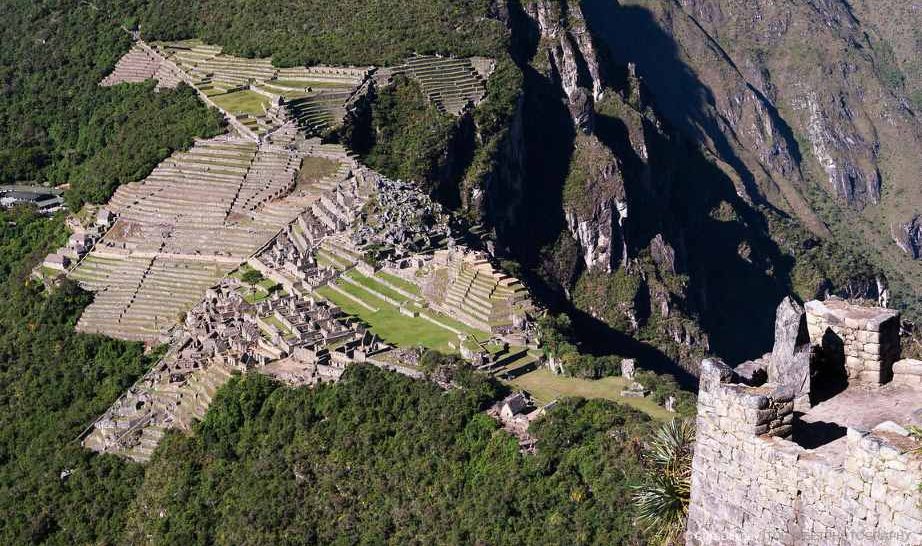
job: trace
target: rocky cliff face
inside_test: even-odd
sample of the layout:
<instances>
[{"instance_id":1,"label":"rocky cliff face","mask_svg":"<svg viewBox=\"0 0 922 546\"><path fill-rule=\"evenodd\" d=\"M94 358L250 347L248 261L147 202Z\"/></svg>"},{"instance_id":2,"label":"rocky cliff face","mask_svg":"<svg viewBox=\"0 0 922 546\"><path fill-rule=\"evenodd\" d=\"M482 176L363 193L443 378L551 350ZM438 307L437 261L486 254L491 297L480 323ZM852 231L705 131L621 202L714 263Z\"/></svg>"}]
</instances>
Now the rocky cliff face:
<instances>
[{"instance_id":1,"label":"rocky cliff face","mask_svg":"<svg viewBox=\"0 0 922 546\"><path fill-rule=\"evenodd\" d=\"M511 29L516 56L524 78L520 139L506 152L524 171L512 192L497 177L498 194L516 197L496 204L492 191L485 199L492 225L497 226L498 246L518 259L559 305L551 306L587 314L588 325L605 326L595 340L611 339L611 329L658 348L670 359L692 365L708 350L736 361L759 356L772 340L742 336L738 327L748 323L747 332L770 332L771 312L792 289L804 299L861 286L860 295L874 297L874 272L848 252L877 245L882 220L885 241L876 247L888 261L905 259L892 239L911 244L913 229L905 220L918 211L907 180L920 155L909 157L916 137L913 114L896 90L882 83L876 43L843 1L643 0L540 0L504 3L500 13ZM888 270L891 290L914 296L912 283ZM905 131L909 144L893 138Z\"/></svg>"},{"instance_id":2,"label":"rocky cliff face","mask_svg":"<svg viewBox=\"0 0 922 546\"><path fill-rule=\"evenodd\" d=\"M900 249L907 255L913 259L917 260L922 259L922 215L917 214L906 222L898 223L894 224L891 228L891 232L894 240Z\"/></svg>"},{"instance_id":3,"label":"rocky cliff face","mask_svg":"<svg viewBox=\"0 0 922 546\"><path fill-rule=\"evenodd\" d=\"M586 269L603 271L609 273L620 265L628 263L627 246L625 227L629 209L621 167L614 155L594 135L577 137L564 198L564 212L569 233L578 242Z\"/></svg>"},{"instance_id":4,"label":"rocky cliff face","mask_svg":"<svg viewBox=\"0 0 922 546\"><path fill-rule=\"evenodd\" d=\"M806 2L791 0L624 0L614 3L603 0L585 0L583 8L588 27L619 64L633 63L652 96L659 113L708 149L739 180L738 187L749 202L769 204L797 217L803 225L821 237L834 237L867 250L892 279L899 278L901 304L920 304L922 269L907 260L889 237L890 226L902 224L922 207L919 177L922 167L922 125L916 111L922 104L922 62L915 53L922 41L913 21L922 22L922 7L910 2L893 3L880 0L821 0ZM893 9L902 19L894 22Z\"/></svg>"},{"instance_id":5,"label":"rocky cliff face","mask_svg":"<svg viewBox=\"0 0 922 546\"><path fill-rule=\"evenodd\" d=\"M821 170L831 192L857 208L879 203L882 196L882 165L888 153L919 149L919 129L901 88L883 68L889 49L879 36L855 17L849 4L840 0L816 2L743 2L739 0L683 0L686 15L694 18L708 34L722 45L753 86L761 91L782 111L795 132L806 139L808 152ZM897 173L892 173L888 182L898 187L901 182ZM909 140L908 146L899 140Z\"/></svg>"},{"instance_id":6,"label":"rocky cliff face","mask_svg":"<svg viewBox=\"0 0 922 546\"><path fill-rule=\"evenodd\" d=\"M569 108L575 125L585 132L591 132L593 117L592 113L594 101L601 98L603 90L601 70L592 39L589 33L580 7L578 2L547 0L539 0L525 6L526 13L533 22L539 34L539 47L546 49L550 67L550 77L560 85L567 99Z\"/></svg>"}]
</instances>

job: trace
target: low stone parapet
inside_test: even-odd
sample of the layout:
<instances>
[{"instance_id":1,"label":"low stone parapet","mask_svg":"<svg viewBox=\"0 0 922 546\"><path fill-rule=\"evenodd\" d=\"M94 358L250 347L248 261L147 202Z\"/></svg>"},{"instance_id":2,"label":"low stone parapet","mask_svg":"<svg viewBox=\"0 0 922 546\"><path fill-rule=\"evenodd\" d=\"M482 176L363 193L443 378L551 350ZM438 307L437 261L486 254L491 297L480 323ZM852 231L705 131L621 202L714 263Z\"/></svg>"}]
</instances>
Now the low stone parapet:
<instances>
[{"instance_id":1,"label":"low stone parapet","mask_svg":"<svg viewBox=\"0 0 922 546\"><path fill-rule=\"evenodd\" d=\"M913 359L903 359L893 364L893 375L892 384L897 385L922 388L922 361Z\"/></svg>"}]
</instances>

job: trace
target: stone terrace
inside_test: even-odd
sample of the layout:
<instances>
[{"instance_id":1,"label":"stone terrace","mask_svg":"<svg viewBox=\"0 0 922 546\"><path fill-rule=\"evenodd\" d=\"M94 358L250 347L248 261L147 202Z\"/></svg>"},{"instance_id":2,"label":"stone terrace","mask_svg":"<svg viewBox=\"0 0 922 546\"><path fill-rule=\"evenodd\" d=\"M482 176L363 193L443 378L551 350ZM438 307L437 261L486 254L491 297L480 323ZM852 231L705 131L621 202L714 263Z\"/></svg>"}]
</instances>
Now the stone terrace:
<instances>
[{"instance_id":1,"label":"stone terrace","mask_svg":"<svg viewBox=\"0 0 922 546\"><path fill-rule=\"evenodd\" d=\"M286 213L278 213L277 218L286 218L289 223L247 263L271 280L280 283L286 295L275 292L266 299L250 303L237 276L224 277L216 286L200 290L190 287L183 295L202 300L188 312L180 328L172 333L168 355L117 401L89 430L83 439L84 445L96 451L114 453L140 461L147 461L167 429L190 429L194 421L202 419L217 389L236 372L256 371L301 384L311 384L338 379L347 363L387 349L356 322L344 320L340 309L312 297L313 288L330 281L338 274L330 268L318 265L314 253L323 239L346 227L332 229L317 221L303 203L291 204L301 190L309 194L347 194L358 201L366 184L362 175L354 176L348 168L298 191L284 199L270 202L256 215L259 221L269 208L285 206ZM351 160L342 148L310 142L306 147L347 164ZM118 304L105 308L120 311Z\"/></svg>"},{"instance_id":2,"label":"stone terrace","mask_svg":"<svg viewBox=\"0 0 922 546\"><path fill-rule=\"evenodd\" d=\"M477 105L485 96L485 85L483 79L469 59L432 56L414 56L406 61L404 65L395 69L395 72L405 72L419 82L425 95L443 112L459 116L469 105Z\"/></svg>"},{"instance_id":3,"label":"stone terrace","mask_svg":"<svg viewBox=\"0 0 922 546\"><path fill-rule=\"evenodd\" d=\"M165 87L175 88L179 84L179 79L172 75L168 68L164 67L162 57L139 44L134 44L130 50L118 61L112 73L101 81L99 85L108 87L121 83L138 83L154 78L158 79L158 89Z\"/></svg>"},{"instance_id":4,"label":"stone terrace","mask_svg":"<svg viewBox=\"0 0 922 546\"><path fill-rule=\"evenodd\" d=\"M273 106L263 115L234 112L227 113L259 136L277 129L277 125L292 119L309 134L318 134L341 123L346 113L347 104L365 87L371 68L317 66L311 67L275 68L269 59L247 59L224 54L218 46L207 45L197 41L156 43L154 48L166 61L184 73L186 79L208 99L212 99L244 90L250 90L268 98Z\"/></svg>"},{"instance_id":5,"label":"stone terrace","mask_svg":"<svg viewBox=\"0 0 922 546\"><path fill-rule=\"evenodd\" d=\"M426 293L442 311L473 327L489 332L508 333L524 321L524 316L532 307L527 290L518 280L495 269L484 256L457 249L436 252L432 265L436 272L427 287ZM439 270L448 274L447 290L443 288L436 280Z\"/></svg>"},{"instance_id":6,"label":"stone terrace","mask_svg":"<svg viewBox=\"0 0 922 546\"><path fill-rule=\"evenodd\" d=\"M85 312L78 326L83 331L104 333L116 337L153 342L164 332L174 325L179 315L197 302L205 289L248 258L302 212L316 197L310 188L295 191L295 176L305 152L292 145L293 134L281 134L258 145L246 139L223 137L198 142L188 152L178 152L159 165L146 180L120 187L108 207L119 217L112 229L100 240L87 258L71 273L71 277L98 294L96 300Z\"/></svg>"}]
</instances>

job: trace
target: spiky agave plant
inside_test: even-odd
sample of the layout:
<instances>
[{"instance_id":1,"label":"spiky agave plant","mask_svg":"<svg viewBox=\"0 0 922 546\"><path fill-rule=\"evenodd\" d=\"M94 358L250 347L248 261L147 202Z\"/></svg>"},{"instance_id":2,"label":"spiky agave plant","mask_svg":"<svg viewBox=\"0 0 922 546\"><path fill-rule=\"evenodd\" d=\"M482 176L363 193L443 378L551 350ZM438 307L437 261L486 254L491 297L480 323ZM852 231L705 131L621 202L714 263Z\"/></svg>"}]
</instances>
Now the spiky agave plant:
<instances>
[{"instance_id":1,"label":"spiky agave plant","mask_svg":"<svg viewBox=\"0 0 922 546\"><path fill-rule=\"evenodd\" d=\"M691 480L691 464L695 431L693 421L682 419L672 419L657 430L650 441L646 443L643 457L646 468L643 482L635 486L633 499L636 510L636 523L662 544L673 544L684 530L688 509Z\"/></svg>"}]
</instances>

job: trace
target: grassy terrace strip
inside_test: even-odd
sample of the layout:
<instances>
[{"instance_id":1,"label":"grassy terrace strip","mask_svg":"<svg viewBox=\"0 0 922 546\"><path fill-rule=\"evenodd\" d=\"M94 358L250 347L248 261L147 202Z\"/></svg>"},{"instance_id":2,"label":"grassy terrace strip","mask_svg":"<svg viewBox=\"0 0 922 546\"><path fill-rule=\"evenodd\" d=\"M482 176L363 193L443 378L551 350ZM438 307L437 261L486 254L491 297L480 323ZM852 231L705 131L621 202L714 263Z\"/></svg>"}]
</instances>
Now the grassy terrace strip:
<instances>
[{"instance_id":1,"label":"grassy terrace strip","mask_svg":"<svg viewBox=\"0 0 922 546\"><path fill-rule=\"evenodd\" d=\"M406 302L409 298L393 290L369 277L363 275L355 270L345 273L345 275L356 282L387 297L402 303Z\"/></svg>"},{"instance_id":2,"label":"grassy terrace strip","mask_svg":"<svg viewBox=\"0 0 922 546\"><path fill-rule=\"evenodd\" d=\"M268 98L255 92L247 90L243 90L224 94L215 95L210 97L212 101L220 107L234 114L243 114L260 115L264 114L269 103Z\"/></svg>"},{"instance_id":3,"label":"grassy terrace strip","mask_svg":"<svg viewBox=\"0 0 922 546\"><path fill-rule=\"evenodd\" d=\"M376 272L376 276L393 285L403 290L415 295L420 295L421 293L420 288L416 285L397 276L383 271Z\"/></svg>"},{"instance_id":4,"label":"grassy terrace strip","mask_svg":"<svg viewBox=\"0 0 922 546\"><path fill-rule=\"evenodd\" d=\"M620 397L620 391L628 387L628 381L621 377L611 376L596 380L591 380L555 375L544 367L517 377L509 382L512 386L526 390L534 396L540 402L545 403L564 397L600 398L617 402L642 411L657 419L670 419L676 415L647 398Z\"/></svg>"},{"instance_id":5,"label":"grassy terrace strip","mask_svg":"<svg viewBox=\"0 0 922 546\"><path fill-rule=\"evenodd\" d=\"M345 261L340 257L322 248L319 248L314 252L319 264L324 265L329 265L340 270L346 270L354 265Z\"/></svg>"},{"instance_id":6,"label":"grassy terrace strip","mask_svg":"<svg viewBox=\"0 0 922 546\"><path fill-rule=\"evenodd\" d=\"M374 297L374 306L378 308L378 312L372 312L338 293L328 287L321 287L315 292L340 307L344 312L357 317L370 326L373 332L389 343L405 347L421 346L447 353L457 353L458 336L451 332L423 319L404 316L394 307ZM350 285L341 285L343 290L349 292ZM362 299L373 298L369 294L365 293ZM454 344L454 348L448 344Z\"/></svg>"}]
</instances>

